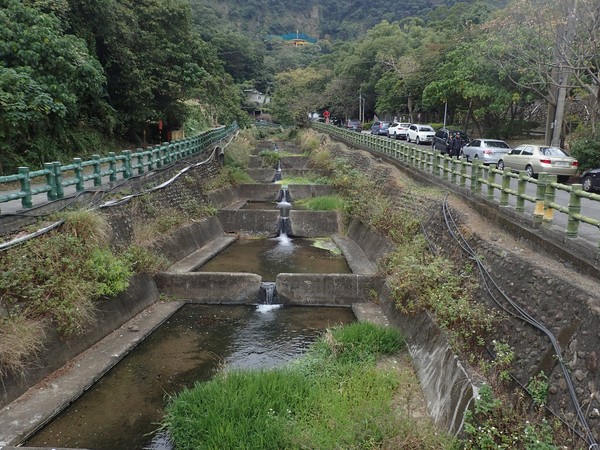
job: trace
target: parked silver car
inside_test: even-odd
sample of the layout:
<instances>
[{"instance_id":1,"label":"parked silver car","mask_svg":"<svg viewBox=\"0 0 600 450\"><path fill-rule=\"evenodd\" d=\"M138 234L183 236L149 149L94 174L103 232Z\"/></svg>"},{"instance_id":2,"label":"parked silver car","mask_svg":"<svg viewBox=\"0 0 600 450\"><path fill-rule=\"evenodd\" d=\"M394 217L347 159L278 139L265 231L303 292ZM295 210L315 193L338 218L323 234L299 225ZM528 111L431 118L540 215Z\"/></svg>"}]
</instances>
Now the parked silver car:
<instances>
[{"instance_id":1,"label":"parked silver car","mask_svg":"<svg viewBox=\"0 0 600 450\"><path fill-rule=\"evenodd\" d=\"M501 158L512 150L510 146L503 140L489 139L474 139L462 148L462 155L467 161L471 162L475 159L482 160L484 164L490 164L497 163Z\"/></svg>"},{"instance_id":2,"label":"parked silver car","mask_svg":"<svg viewBox=\"0 0 600 450\"><path fill-rule=\"evenodd\" d=\"M569 155L565 150L555 147L545 145L523 144L517 147L508 154L503 156L498 163L498 169L502 170L507 167L515 171L525 171L529 177L533 177L542 172L558 175L559 181L565 181L570 177L576 175L579 167L578 161Z\"/></svg>"}]
</instances>

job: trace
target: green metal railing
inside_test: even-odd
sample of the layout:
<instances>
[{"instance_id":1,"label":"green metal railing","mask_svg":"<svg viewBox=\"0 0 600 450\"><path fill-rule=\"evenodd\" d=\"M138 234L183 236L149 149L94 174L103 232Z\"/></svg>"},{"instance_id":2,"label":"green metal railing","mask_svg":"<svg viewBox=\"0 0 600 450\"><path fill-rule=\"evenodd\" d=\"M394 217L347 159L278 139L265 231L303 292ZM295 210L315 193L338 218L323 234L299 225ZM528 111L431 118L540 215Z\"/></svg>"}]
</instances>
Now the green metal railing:
<instances>
[{"instance_id":1,"label":"green metal railing","mask_svg":"<svg viewBox=\"0 0 600 450\"><path fill-rule=\"evenodd\" d=\"M46 200L51 201L64 198L64 187L74 186L77 192L85 191L85 183L93 179L93 186L101 186L107 182L113 183L117 181L119 175L125 179L161 168L186 157L198 154L214 143L233 133L239 128L235 122L229 126L213 129L200 134L194 137L164 144L146 149L125 150L118 154L112 152L104 157L93 155L91 160L84 161L80 158L75 158L71 164L64 165L59 162L44 163L44 169L32 171L27 167L20 167L17 174L0 177L0 192L3 186L18 183L20 187L12 192L0 196L0 204L21 199L21 208L29 208L33 207L35 195L46 193Z\"/></svg>"},{"instance_id":2,"label":"green metal railing","mask_svg":"<svg viewBox=\"0 0 600 450\"><path fill-rule=\"evenodd\" d=\"M579 224L584 223L600 228L600 220L581 214L581 200L585 198L594 201L600 201L600 195L583 191L581 184L565 185L558 183L556 175L540 173L537 179L527 176L526 172L514 173L507 167L502 171L497 169L495 164L484 165L482 161L477 159L470 163L463 159L452 158L427 148L421 148L384 137L360 133L321 123L310 123L313 128L397 160L421 171L433 175L438 178L464 188L468 187L473 195L484 197L488 200L493 201L497 191L499 195L499 206L509 206L510 198L515 197L515 211L524 215L526 201L534 205L533 219L535 223L549 225L553 223L555 211L567 215L567 224L565 234L566 238L577 238L579 234ZM567 206L556 203L556 191L564 191L569 193L569 201ZM526 194L526 187L530 184L536 185L536 196ZM511 189L511 179L517 179L517 189Z\"/></svg>"}]
</instances>

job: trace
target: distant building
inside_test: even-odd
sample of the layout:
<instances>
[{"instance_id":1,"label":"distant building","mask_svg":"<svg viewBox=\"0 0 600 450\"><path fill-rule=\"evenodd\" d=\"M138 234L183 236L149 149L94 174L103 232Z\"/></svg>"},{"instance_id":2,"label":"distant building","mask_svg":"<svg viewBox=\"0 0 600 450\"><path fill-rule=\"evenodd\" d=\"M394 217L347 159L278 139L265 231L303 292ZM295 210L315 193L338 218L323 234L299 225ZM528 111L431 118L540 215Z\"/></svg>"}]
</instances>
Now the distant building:
<instances>
[{"instance_id":1,"label":"distant building","mask_svg":"<svg viewBox=\"0 0 600 450\"><path fill-rule=\"evenodd\" d=\"M317 39L305 34L299 33L298 31L295 33L291 33L279 36L283 39L285 45L290 45L294 47L302 47L316 44Z\"/></svg>"},{"instance_id":2,"label":"distant building","mask_svg":"<svg viewBox=\"0 0 600 450\"><path fill-rule=\"evenodd\" d=\"M246 97L246 101L250 103L254 103L258 106L266 104L270 102L270 97L262 93L255 89L247 89L243 91Z\"/></svg>"}]
</instances>

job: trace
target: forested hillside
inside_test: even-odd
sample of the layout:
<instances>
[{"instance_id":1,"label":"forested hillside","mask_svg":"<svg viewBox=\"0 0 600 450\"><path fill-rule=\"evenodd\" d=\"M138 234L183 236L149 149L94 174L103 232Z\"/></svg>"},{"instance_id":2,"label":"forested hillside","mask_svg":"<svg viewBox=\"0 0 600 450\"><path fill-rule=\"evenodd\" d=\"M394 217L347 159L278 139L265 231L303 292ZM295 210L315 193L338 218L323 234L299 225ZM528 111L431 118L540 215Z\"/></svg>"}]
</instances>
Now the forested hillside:
<instances>
[{"instance_id":1,"label":"forested hillside","mask_svg":"<svg viewBox=\"0 0 600 450\"><path fill-rule=\"evenodd\" d=\"M209 29L219 29L224 23L228 23L232 30L240 31L249 36L259 37L272 34L279 35L299 31L318 38L339 39L355 39L369 29L383 20L391 22L398 21L408 17L425 17L440 6L451 7L458 3L456 0L401 0L392 2L381 0L364 1L356 0L336 0L324 2L315 0L298 1L292 0L191 0L197 23ZM506 5L507 0L491 0L486 2L492 8ZM461 3L470 4L475 0L467 0Z\"/></svg>"}]
</instances>

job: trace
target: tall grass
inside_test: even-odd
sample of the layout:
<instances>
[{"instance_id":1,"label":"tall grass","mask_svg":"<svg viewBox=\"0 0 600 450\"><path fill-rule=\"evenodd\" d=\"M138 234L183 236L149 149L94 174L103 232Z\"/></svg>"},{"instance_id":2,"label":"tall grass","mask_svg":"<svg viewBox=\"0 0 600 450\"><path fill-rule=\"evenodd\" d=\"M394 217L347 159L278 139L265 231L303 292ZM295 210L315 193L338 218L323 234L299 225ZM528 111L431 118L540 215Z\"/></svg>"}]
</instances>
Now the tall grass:
<instances>
[{"instance_id":1,"label":"tall grass","mask_svg":"<svg viewBox=\"0 0 600 450\"><path fill-rule=\"evenodd\" d=\"M346 202L343 198L339 196L332 195L330 196L322 196L310 198L303 199L293 202L297 205L309 210L316 211L343 211L346 207Z\"/></svg>"},{"instance_id":2,"label":"tall grass","mask_svg":"<svg viewBox=\"0 0 600 450\"><path fill-rule=\"evenodd\" d=\"M301 359L283 368L266 371L243 371L224 372L209 382L196 384L193 389L185 390L172 399L167 409L162 427L168 429L178 450L238 448L251 449L312 449L395 448L397 442L415 442L414 446L404 448L449 448L452 438L428 431L419 431L409 424L408 414L398 413L395 399L400 385L406 385L399 371L378 368L375 363L377 356L396 353L403 345L403 339L396 330L365 323L358 323L331 330Z\"/></svg>"}]
</instances>

